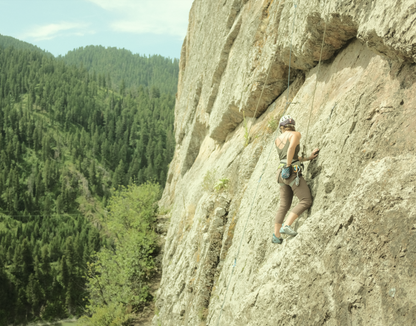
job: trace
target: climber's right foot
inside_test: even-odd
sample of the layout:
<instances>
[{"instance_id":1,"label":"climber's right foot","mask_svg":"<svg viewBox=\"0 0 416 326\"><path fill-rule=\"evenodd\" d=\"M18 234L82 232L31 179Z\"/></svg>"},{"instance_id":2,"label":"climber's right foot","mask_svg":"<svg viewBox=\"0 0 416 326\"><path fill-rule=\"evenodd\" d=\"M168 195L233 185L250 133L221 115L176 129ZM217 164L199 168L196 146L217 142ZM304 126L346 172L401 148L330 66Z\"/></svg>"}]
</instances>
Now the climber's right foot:
<instances>
[{"instance_id":1,"label":"climber's right foot","mask_svg":"<svg viewBox=\"0 0 416 326\"><path fill-rule=\"evenodd\" d=\"M281 227L280 232L282 234L288 234L286 235L296 236L298 233L294 230L288 225L284 225L286 226Z\"/></svg>"}]
</instances>

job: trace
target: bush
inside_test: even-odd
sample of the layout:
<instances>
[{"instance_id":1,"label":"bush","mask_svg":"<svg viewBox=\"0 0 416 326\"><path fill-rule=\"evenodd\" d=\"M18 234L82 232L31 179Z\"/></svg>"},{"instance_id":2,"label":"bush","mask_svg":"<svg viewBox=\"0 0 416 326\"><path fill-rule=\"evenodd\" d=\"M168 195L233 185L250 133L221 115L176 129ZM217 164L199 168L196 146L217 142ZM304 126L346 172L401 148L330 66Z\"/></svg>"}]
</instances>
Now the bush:
<instances>
[{"instance_id":1,"label":"bush","mask_svg":"<svg viewBox=\"0 0 416 326\"><path fill-rule=\"evenodd\" d=\"M279 125L278 120L274 119L276 118L271 118L268 122L268 128L273 132L277 129Z\"/></svg>"},{"instance_id":2,"label":"bush","mask_svg":"<svg viewBox=\"0 0 416 326\"><path fill-rule=\"evenodd\" d=\"M215 183L217 179L217 169L212 169L214 170L208 170L204 176L202 184L202 186L205 191L212 192L214 189Z\"/></svg>"},{"instance_id":3,"label":"bush","mask_svg":"<svg viewBox=\"0 0 416 326\"><path fill-rule=\"evenodd\" d=\"M113 245L102 249L95 254L93 262L88 264L88 288L90 295L88 310L92 317L87 320L91 323L104 320L107 323L90 325L122 325L122 316L126 306L130 305L134 310L139 308L151 298L149 290L149 282L155 270L155 262L152 254L156 248L157 237L154 228L157 207L155 203L159 196L161 190L157 184L146 183L139 186L135 185L121 189L110 198L108 208L110 213L101 221L105 231ZM103 313L105 309L111 309L108 314ZM116 318L119 324L111 324Z\"/></svg>"},{"instance_id":4,"label":"bush","mask_svg":"<svg viewBox=\"0 0 416 326\"><path fill-rule=\"evenodd\" d=\"M218 192L226 190L228 188L229 180L228 178L221 178L217 183L214 188L214 190Z\"/></svg>"},{"instance_id":5,"label":"bush","mask_svg":"<svg viewBox=\"0 0 416 326\"><path fill-rule=\"evenodd\" d=\"M92 326L120 326L129 325L130 315L126 313L126 308L121 304L112 304L105 307L101 307L97 308L97 309L92 317L87 317L85 316L79 319L78 322L79 325Z\"/></svg>"}]
</instances>

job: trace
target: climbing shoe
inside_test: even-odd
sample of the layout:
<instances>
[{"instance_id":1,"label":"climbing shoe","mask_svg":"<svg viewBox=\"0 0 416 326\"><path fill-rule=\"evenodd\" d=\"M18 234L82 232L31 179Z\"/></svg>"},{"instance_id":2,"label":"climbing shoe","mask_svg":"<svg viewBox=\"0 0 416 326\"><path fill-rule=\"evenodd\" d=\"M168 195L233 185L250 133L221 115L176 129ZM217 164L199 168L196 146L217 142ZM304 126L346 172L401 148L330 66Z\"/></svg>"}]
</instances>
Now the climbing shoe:
<instances>
[{"instance_id":1,"label":"climbing shoe","mask_svg":"<svg viewBox=\"0 0 416 326\"><path fill-rule=\"evenodd\" d=\"M288 234L286 235L296 236L298 233L294 230L290 227L292 226L287 225L282 227L281 226L280 233L283 234Z\"/></svg>"},{"instance_id":2,"label":"climbing shoe","mask_svg":"<svg viewBox=\"0 0 416 326\"><path fill-rule=\"evenodd\" d=\"M273 234L272 241L272 243L277 244L281 244L283 242L283 238L279 238L274 235L276 234Z\"/></svg>"}]
</instances>

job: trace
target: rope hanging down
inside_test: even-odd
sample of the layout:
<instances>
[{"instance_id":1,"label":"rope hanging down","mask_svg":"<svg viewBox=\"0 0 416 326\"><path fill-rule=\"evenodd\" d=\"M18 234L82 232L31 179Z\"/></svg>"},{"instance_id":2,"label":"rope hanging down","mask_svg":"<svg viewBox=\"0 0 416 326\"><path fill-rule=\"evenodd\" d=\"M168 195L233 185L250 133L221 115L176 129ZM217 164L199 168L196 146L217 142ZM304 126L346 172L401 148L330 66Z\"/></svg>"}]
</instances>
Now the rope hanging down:
<instances>
[{"instance_id":1,"label":"rope hanging down","mask_svg":"<svg viewBox=\"0 0 416 326\"><path fill-rule=\"evenodd\" d=\"M290 83L291 65L292 45L293 41L294 27L296 16L297 5L295 3L294 5L295 9L294 16L292 23L291 41L290 46L289 64L288 81L288 88L287 95L286 104L283 115L284 115L289 105L289 97ZM277 54L277 52L276 52L273 57L270 65L268 71L265 82L262 89L259 99L257 103L255 112L253 116L255 119L258 110L259 104L263 94L265 87L267 83L272 65ZM281 0L280 0L277 9L277 11L280 6Z\"/></svg>"},{"instance_id":2,"label":"rope hanging down","mask_svg":"<svg viewBox=\"0 0 416 326\"><path fill-rule=\"evenodd\" d=\"M305 140L305 145L303 146L302 155L304 158L306 155L306 145L308 142L308 136L310 123L311 115L313 107L315 96L320 69L324 43L326 34L327 26L326 18L325 20L324 18L325 24L325 25L323 37L321 45L320 58L319 56L318 70L316 75L316 79L313 94L311 105L309 112L308 122L307 126L307 130Z\"/></svg>"},{"instance_id":3,"label":"rope hanging down","mask_svg":"<svg viewBox=\"0 0 416 326\"><path fill-rule=\"evenodd\" d=\"M252 210L254 202L257 196L258 189L263 175L267 166L267 163L270 157L272 150L273 146L271 146L265 162L264 166L257 184L255 192L246 221L243 231L242 235L236 255L234 259L233 267L231 273L225 292L223 301L218 319L216 325L218 326L221 318L228 291L233 275L236 266L242 243L248 222L251 215ZM290 73L291 57L292 45L291 43L290 57L289 66L288 89L289 94L290 80ZM294 4L295 10L295 14L293 19L292 28L292 36L291 40L293 40L293 33L294 23L296 15L297 4ZM285 112L288 106L288 95L287 98ZM277 10L280 6L282 0L279 0L279 5L278 3ZM265 83L262 90L261 95L262 96L266 83ZM258 105L260 101L260 97L258 102L257 107L255 112L257 112ZM268 79L269 72L267 76ZM269 71L270 73L270 66ZM267 78L266 81L267 83Z\"/></svg>"},{"instance_id":4,"label":"rope hanging down","mask_svg":"<svg viewBox=\"0 0 416 326\"><path fill-rule=\"evenodd\" d=\"M290 47L289 63L288 80L288 89L287 93L286 106L283 114L284 116L289 106L290 85L291 66L291 59L293 42L294 26L295 25L296 13L297 6L298 5L294 4L295 8L294 16L292 24L291 40Z\"/></svg>"},{"instance_id":5,"label":"rope hanging down","mask_svg":"<svg viewBox=\"0 0 416 326\"><path fill-rule=\"evenodd\" d=\"M269 67L265 82L264 82L261 94L260 95L259 99L257 103L255 112L253 116L255 119L258 110L259 104L261 99L266 85L269 77L269 75L271 68L273 62L276 55L276 53L275 53L272 58L271 63ZM251 130L251 127L250 128Z\"/></svg>"},{"instance_id":6,"label":"rope hanging down","mask_svg":"<svg viewBox=\"0 0 416 326\"><path fill-rule=\"evenodd\" d=\"M218 320L216 325L218 326L221 318L223 309L229 288L237 262L245 232L248 222L250 216L252 211L253 205L257 195L258 190L262 177L264 174L273 146L271 146L268 154L261 174L257 184L255 192L246 221L243 231L238 250L236 255L231 273L226 289ZM292 47L293 35L294 23L296 16L296 11L298 5L294 4L295 10L295 15L293 19L292 26L291 44L290 53L289 67L288 84L288 89L286 105L283 115L285 113L289 105L289 101L288 101L290 89L290 77L291 59ZM316 91L317 84L317 80L319 73L321 64L323 48L326 34L327 24L325 19L325 25L319 61L318 65L318 69L317 76L314 89L312 103L310 108L312 109ZM306 139L308 139L309 127L310 124L311 110L309 115L307 131L306 135ZM279 8L282 0L280 0L277 8ZM263 86L263 89L261 95L262 96L266 82ZM260 98L257 105L256 112L260 101ZM269 66L269 71L267 77L268 78L270 70Z\"/></svg>"}]
</instances>

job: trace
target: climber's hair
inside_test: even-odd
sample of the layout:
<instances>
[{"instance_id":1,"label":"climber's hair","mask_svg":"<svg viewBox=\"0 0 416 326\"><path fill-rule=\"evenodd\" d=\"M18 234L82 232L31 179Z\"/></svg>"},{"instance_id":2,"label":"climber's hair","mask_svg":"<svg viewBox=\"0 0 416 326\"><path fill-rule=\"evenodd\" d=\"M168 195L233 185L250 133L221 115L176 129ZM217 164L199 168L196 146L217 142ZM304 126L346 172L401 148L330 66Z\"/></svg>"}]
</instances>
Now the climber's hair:
<instances>
[{"instance_id":1,"label":"climber's hair","mask_svg":"<svg viewBox=\"0 0 416 326\"><path fill-rule=\"evenodd\" d=\"M284 126L281 126L280 128L281 132L290 131L296 131L295 127L296 126L292 124L288 124Z\"/></svg>"}]
</instances>

